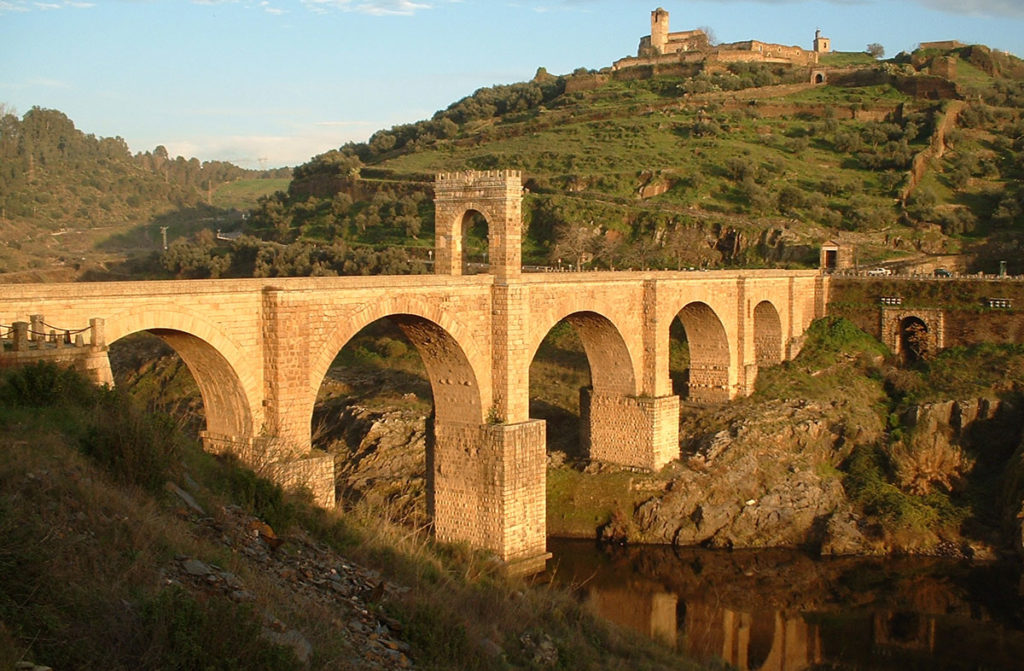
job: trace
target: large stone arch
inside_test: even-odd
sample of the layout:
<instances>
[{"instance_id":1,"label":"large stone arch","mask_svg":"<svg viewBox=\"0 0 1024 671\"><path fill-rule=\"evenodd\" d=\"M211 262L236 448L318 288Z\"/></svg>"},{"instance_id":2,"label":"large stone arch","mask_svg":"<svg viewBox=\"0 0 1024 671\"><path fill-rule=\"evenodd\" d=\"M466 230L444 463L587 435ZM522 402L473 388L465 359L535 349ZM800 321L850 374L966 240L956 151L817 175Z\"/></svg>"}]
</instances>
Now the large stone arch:
<instances>
[{"instance_id":1,"label":"large stone arch","mask_svg":"<svg viewBox=\"0 0 1024 671\"><path fill-rule=\"evenodd\" d=\"M732 354L726 329L716 311L707 303L700 301L692 301L684 306L677 314L685 330L690 352L690 370L688 388L688 397L690 401L711 403L728 401L731 397L730 382L731 377Z\"/></svg>"},{"instance_id":2,"label":"large stone arch","mask_svg":"<svg viewBox=\"0 0 1024 671\"><path fill-rule=\"evenodd\" d=\"M755 362L759 368L779 364L783 358L783 346L782 325L779 312L773 303L768 300L763 300L756 305L753 312L753 331Z\"/></svg>"},{"instance_id":3,"label":"large stone arch","mask_svg":"<svg viewBox=\"0 0 1024 671\"><path fill-rule=\"evenodd\" d=\"M307 419L311 420L317 392L334 359L348 341L369 324L387 317L399 327L418 351L427 370L432 391L437 422L477 425L483 423L490 393L488 366L489 360L480 349L468 328L443 311L407 298L393 298L370 304L347 318L330 333L319 353L311 362Z\"/></svg>"},{"instance_id":4,"label":"large stone arch","mask_svg":"<svg viewBox=\"0 0 1024 671\"><path fill-rule=\"evenodd\" d=\"M207 427L203 435L206 448L212 451L247 451L262 424L261 400L262 366L246 355L223 330L195 314L163 308L158 311L140 309L115 315L105 321L105 337L108 344L135 333L147 332L158 337L174 349L189 369L201 393Z\"/></svg>"},{"instance_id":5,"label":"large stone arch","mask_svg":"<svg viewBox=\"0 0 1024 671\"><path fill-rule=\"evenodd\" d=\"M629 395L634 395L638 393L634 359L619 328L611 319L595 311L581 310L561 316L546 326L542 325L533 332L529 352L529 362L533 361L544 338L558 323L565 321L574 328L584 347L590 368L592 385L595 392Z\"/></svg>"}]
</instances>

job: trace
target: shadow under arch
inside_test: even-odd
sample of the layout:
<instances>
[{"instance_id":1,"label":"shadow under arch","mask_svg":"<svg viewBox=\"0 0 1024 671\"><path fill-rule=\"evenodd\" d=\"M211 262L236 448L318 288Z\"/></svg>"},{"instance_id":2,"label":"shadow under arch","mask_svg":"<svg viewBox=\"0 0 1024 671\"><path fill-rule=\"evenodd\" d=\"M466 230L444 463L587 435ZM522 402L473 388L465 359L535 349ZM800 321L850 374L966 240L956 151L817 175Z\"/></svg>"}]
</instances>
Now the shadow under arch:
<instances>
[{"instance_id":1,"label":"shadow under arch","mask_svg":"<svg viewBox=\"0 0 1024 671\"><path fill-rule=\"evenodd\" d=\"M699 301L694 301L684 306L676 315L683 327L689 349L689 372L687 384L687 399L699 403L716 403L730 401L730 373L731 357L729 340L724 325L713 308L706 303Z\"/></svg>"},{"instance_id":2,"label":"shadow under arch","mask_svg":"<svg viewBox=\"0 0 1024 671\"><path fill-rule=\"evenodd\" d=\"M205 448L215 452L247 448L257 433L255 408L259 407L254 383L255 375L250 366L245 366L241 350L216 327L195 315L162 311L157 316L150 313L137 313L115 316L105 323L108 346L135 333L146 332L159 338L176 352L188 368L200 392L202 400L206 427L203 435ZM247 370L247 374L239 375L239 370Z\"/></svg>"},{"instance_id":3,"label":"shadow under arch","mask_svg":"<svg viewBox=\"0 0 1024 671\"><path fill-rule=\"evenodd\" d=\"M755 360L759 368L779 364L782 360L782 328L779 312L771 301L763 300L756 305L753 312L753 327L755 354Z\"/></svg>"},{"instance_id":4,"label":"shadow under arch","mask_svg":"<svg viewBox=\"0 0 1024 671\"><path fill-rule=\"evenodd\" d=\"M628 463L630 451L619 434L623 426L629 425L631 399L635 399L636 383L630 351L620 331L610 319L593 311L577 311L558 319L549 329L534 334L541 339L531 345L529 374L530 418L544 419L546 423L548 446L571 457L587 457L620 463ZM560 382L566 382L575 388L566 393L558 388ZM549 379L544 380L534 377L544 373Z\"/></svg>"},{"instance_id":5,"label":"shadow under arch","mask_svg":"<svg viewBox=\"0 0 1024 671\"><path fill-rule=\"evenodd\" d=\"M406 300L394 299L380 302L367 307L346 321L329 336L319 356L313 360L309 387L313 392L307 403L307 426L311 424L317 393L335 359L345 345L365 327L385 317L393 322L417 350L427 371L433 399L435 419L440 422L479 425L485 420L483 398L489 397L490 387L482 385L474 361L478 367L488 362L479 351L475 341L469 334L469 329L439 310L432 310Z\"/></svg>"},{"instance_id":6,"label":"shadow under arch","mask_svg":"<svg viewBox=\"0 0 1024 671\"><path fill-rule=\"evenodd\" d=\"M564 322L572 326L582 344L590 369L591 385L595 392L628 395L637 394L637 384L633 358L619 328L607 317L597 312L584 310L571 313L556 320L545 330L539 330L530 349L530 362L534 360L545 337L560 323Z\"/></svg>"},{"instance_id":7,"label":"shadow under arch","mask_svg":"<svg viewBox=\"0 0 1024 671\"><path fill-rule=\"evenodd\" d=\"M929 353L929 334L927 324L918 316L907 316L900 320L899 327L899 351L904 364L911 364L928 357Z\"/></svg>"}]
</instances>

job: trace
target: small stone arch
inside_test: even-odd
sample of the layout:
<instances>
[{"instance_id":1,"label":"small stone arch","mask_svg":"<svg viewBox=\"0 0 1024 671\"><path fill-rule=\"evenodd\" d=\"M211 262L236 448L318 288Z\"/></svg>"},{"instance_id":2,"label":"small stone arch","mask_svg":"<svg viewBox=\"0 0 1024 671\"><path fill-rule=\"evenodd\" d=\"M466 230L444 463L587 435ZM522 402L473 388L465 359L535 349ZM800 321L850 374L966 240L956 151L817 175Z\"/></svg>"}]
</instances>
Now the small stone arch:
<instances>
[{"instance_id":1,"label":"small stone arch","mask_svg":"<svg viewBox=\"0 0 1024 671\"><path fill-rule=\"evenodd\" d=\"M923 320L915 316L908 316L900 320L899 331L899 352L904 362L908 364L929 358L929 335L927 326Z\"/></svg>"},{"instance_id":2,"label":"small stone arch","mask_svg":"<svg viewBox=\"0 0 1024 671\"><path fill-rule=\"evenodd\" d=\"M112 343L134 333L147 332L161 339L179 355L190 371L201 393L207 430L202 434L207 449L217 452L247 448L255 437L261 415L256 414L259 407L256 379L260 372L246 360L241 351L218 327L192 314L162 310L156 313L147 311L117 315L107 320L105 326L107 342Z\"/></svg>"},{"instance_id":3,"label":"small stone arch","mask_svg":"<svg viewBox=\"0 0 1024 671\"><path fill-rule=\"evenodd\" d=\"M590 368L592 386L595 392L628 395L637 394L636 376L634 372L633 358L619 328L607 317L597 312L584 310L571 313L557 319L546 328L537 329L530 347L529 361L533 361L544 338L559 322L565 321L573 327L584 347Z\"/></svg>"},{"instance_id":4,"label":"small stone arch","mask_svg":"<svg viewBox=\"0 0 1024 671\"><path fill-rule=\"evenodd\" d=\"M882 340L889 349L907 363L932 356L944 347L944 313L938 309L906 309L894 307L881 309Z\"/></svg>"},{"instance_id":5,"label":"small stone arch","mask_svg":"<svg viewBox=\"0 0 1024 671\"><path fill-rule=\"evenodd\" d=\"M712 403L728 401L731 397L730 390L730 365L731 359L730 346L726 329L714 309L706 303L695 300L684 307L676 314L683 325L689 345L690 355L688 390L688 399L695 402Z\"/></svg>"},{"instance_id":6,"label":"small stone arch","mask_svg":"<svg viewBox=\"0 0 1024 671\"><path fill-rule=\"evenodd\" d=\"M812 70L810 78L811 83L817 85L821 85L827 83L827 73L823 70Z\"/></svg>"},{"instance_id":7,"label":"small stone arch","mask_svg":"<svg viewBox=\"0 0 1024 671\"><path fill-rule=\"evenodd\" d=\"M758 367L765 367L778 364L782 361L782 329L780 316L778 311L772 302L765 300L756 305L753 312L755 359Z\"/></svg>"}]
</instances>

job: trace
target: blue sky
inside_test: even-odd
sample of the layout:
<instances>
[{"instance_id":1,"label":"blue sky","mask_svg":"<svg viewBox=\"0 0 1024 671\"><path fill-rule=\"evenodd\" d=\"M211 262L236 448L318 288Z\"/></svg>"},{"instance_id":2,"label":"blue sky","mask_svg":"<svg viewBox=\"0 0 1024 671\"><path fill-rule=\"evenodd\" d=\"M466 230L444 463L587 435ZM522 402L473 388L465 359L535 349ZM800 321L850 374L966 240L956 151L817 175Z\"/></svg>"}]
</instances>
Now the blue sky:
<instances>
[{"instance_id":1,"label":"blue sky","mask_svg":"<svg viewBox=\"0 0 1024 671\"><path fill-rule=\"evenodd\" d=\"M87 134L124 137L133 151L146 151L162 143L174 155L195 156L203 160L228 160L247 167L295 165L350 140L363 141L376 130L425 118L481 87L530 80L539 65L559 75L581 67L598 69L635 52L639 38L649 33L649 17L657 2L581 0L0 0L0 104L20 115L35 105L62 110ZM985 44L1024 57L1024 0L692 0L659 2L669 13L673 32L706 25L723 42L751 39L810 47L815 28L832 39L835 50L862 51L868 43L881 42L889 56L915 47L919 42L948 39Z\"/></svg>"}]
</instances>

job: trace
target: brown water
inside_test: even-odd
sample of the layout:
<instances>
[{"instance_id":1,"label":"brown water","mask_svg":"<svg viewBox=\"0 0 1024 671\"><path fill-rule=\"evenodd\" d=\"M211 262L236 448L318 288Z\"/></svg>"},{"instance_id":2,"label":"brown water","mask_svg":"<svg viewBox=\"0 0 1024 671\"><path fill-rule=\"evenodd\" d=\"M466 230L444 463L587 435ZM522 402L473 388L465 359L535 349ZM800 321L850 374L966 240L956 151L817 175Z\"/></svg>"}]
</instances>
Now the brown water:
<instances>
[{"instance_id":1,"label":"brown water","mask_svg":"<svg viewBox=\"0 0 1024 671\"><path fill-rule=\"evenodd\" d=\"M1024 598L1020 563L981 564L917 558L877 558L821 559L790 550L724 551L662 547L598 548L593 542L549 539L549 573L558 584L570 585L605 618L645 634L700 660L725 662L740 670L797 671L808 669L889 669L1024 670Z\"/></svg>"}]
</instances>

